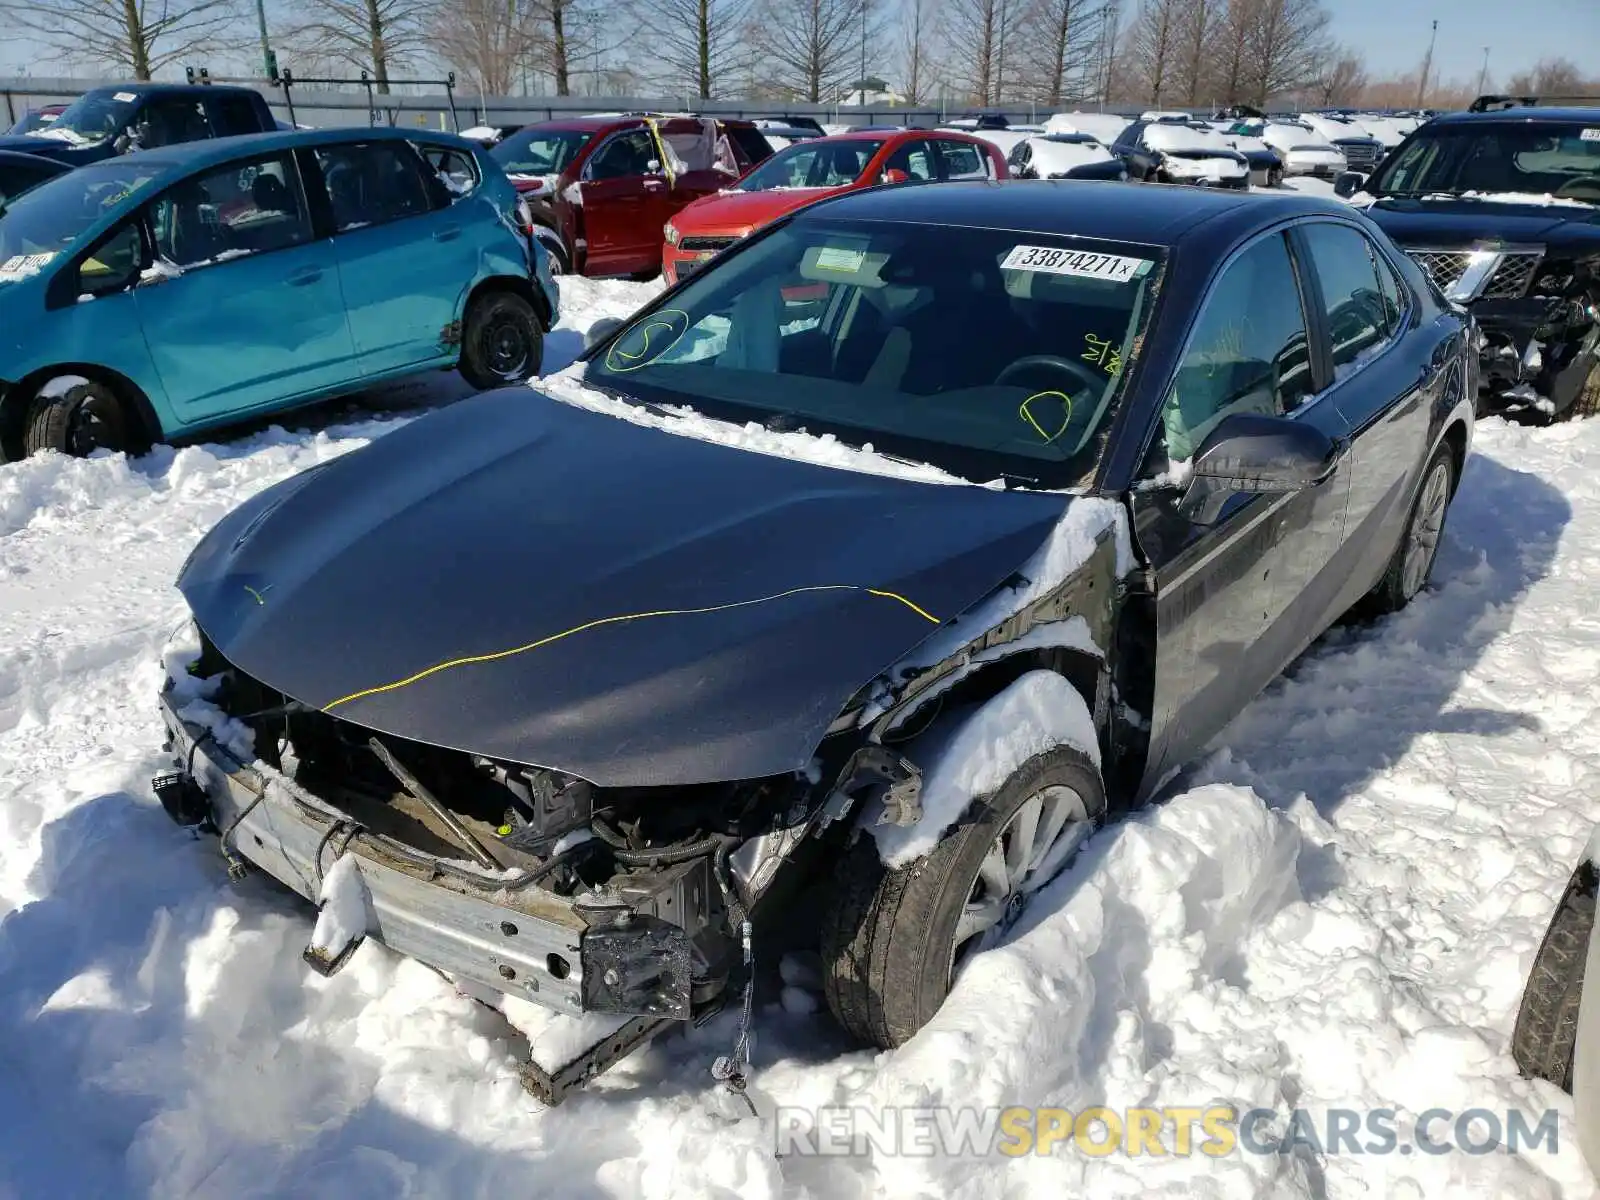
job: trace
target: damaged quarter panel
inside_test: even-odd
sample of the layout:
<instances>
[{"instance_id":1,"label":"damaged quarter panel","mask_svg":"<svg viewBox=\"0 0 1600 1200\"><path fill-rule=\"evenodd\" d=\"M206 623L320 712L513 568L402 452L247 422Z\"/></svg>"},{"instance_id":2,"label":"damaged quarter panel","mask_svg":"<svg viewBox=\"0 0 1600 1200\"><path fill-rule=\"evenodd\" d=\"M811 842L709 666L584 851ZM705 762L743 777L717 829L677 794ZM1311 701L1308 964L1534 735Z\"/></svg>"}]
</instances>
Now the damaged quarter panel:
<instances>
[{"instance_id":1,"label":"damaged quarter panel","mask_svg":"<svg viewBox=\"0 0 1600 1200\"><path fill-rule=\"evenodd\" d=\"M286 695L384 733L578 774L601 786L686 784L756 777L800 769L853 692L1027 562L1063 511L1064 497L910 481L827 468L667 434L509 389L450 407L236 510L203 541L178 581L198 623L227 660Z\"/></svg>"}]
</instances>

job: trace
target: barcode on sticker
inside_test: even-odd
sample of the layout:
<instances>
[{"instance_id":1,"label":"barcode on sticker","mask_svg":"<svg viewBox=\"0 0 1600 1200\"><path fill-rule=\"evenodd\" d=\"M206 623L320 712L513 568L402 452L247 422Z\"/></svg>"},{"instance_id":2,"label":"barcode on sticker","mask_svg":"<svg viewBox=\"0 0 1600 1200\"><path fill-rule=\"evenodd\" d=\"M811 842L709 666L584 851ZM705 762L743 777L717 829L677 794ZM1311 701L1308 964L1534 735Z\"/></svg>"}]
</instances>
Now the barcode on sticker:
<instances>
[{"instance_id":1,"label":"barcode on sticker","mask_svg":"<svg viewBox=\"0 0 1600 1200\"><path fill-rule=\"evenodd\" d=\"M1580 133L1580 139L1586 141L1600 141L1600 128L1584 128Z\"/></svg>"},{"instance_id":2,"label":"barcode on sticker","mask_svg":"<svg viewBox=\"0 0 1600 1200\"><path fill-rule=\"evenodd\" d=\"M1018 270L1104 279L1115 282L1125 282L1144 275L1151 265L1151 260L1107 254L1048 247L1018 245L1011 250L1001 264L1002 269Z\"/></svg>"},{"instance_id":3,"label":"barcode on sticker","mask_svg":"<svg viewBox=\"0 0 1600 1200\"><path fill-rule=\"evenodd\" d=\"M865 254L861 251L837 247L824 247L819 249L815 261L815 269L851 273L859 271L865 259Z\"/></svg>"}]
</instances>

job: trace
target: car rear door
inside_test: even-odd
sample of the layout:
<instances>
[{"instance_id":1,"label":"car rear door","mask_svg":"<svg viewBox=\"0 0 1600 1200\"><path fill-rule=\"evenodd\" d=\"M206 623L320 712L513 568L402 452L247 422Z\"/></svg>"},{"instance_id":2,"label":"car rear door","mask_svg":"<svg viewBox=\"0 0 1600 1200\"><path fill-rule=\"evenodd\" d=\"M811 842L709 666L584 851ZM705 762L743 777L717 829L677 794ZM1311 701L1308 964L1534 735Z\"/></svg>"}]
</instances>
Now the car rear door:
<instances>
[{"instance_id":1,"label":"car rear door","mask_svg":"<svg viewBox=\"0 0 1600 1200\"><path fill-rule=\"evenodd\" d=\"M936 137L931 140L938 153L941 181L967 181L991 179L996 177L996 170L985 148L968 141L951 138Z\"/></svg>"},{"instance_id":2,"label":"car rear door","mask_svg":"<svg viewBox=\"0 0 1600 1200\"><path fill-rule=\"evenodd\" d=\"M377 376L452 360L459 340L457 324L478 269L476 240L465 235L466 212L451 207L449 192L408 140L387 139L318 145L300 152L328 223L355 348L366 375Z\"/></svg>"},{"instance_id":3,"label":"car rear door","mask_svg":"<svg viewBox=\"0 0 1600 1200\"><path fill-rule=\"evenodd\" d=\"M1318 288L1328 344L1332 381L1328 396L1350 428L1352 481L1347 524L1348 549L1340 556L1347 563L1347 585L1332 602L1342 611L1380 577L1404 529L1429 447L1431 415L1448 389L1460 396L1465 386L1452 321L1436 331L1419 327L1419 304L1369 237L1353 225L1317 220L1299 228Z\"/></svg>"},{"instance_id":4,"label":"car rear door","mask_svg":"<svg viewBox=\"0 0 1600 1200\"><path fill-rule=\"evenodd\" d=\"M293 155L283 152L239 158L168 188L145 208L159 262L151 278L134 292L146 344L176 416L186 424L206 422L226 414L270 406L340 386L360 377L331 245L317 237L306 192Z\"/></svg>"},{"instance_id":5,"label":"car rear door","mask_svg":"<svg viewBox=\"0 0 1600 1200\"><path fill-rule=\"evenodd\" d=\"M1294 611L1296 591L1282 582L1339 541L1349 477L1340 474L1305 492L1282 495L1234 493L1207 524L1184 506L1188 463L1221 419L1236 413L1286 416L1319 424L1340 419L1332 406L1315 404L1314 346L1307 297L1283 231L1262 235L1235 253L1214 280L1192 326L1184 354L1167 390L1140 483L1132 494L1135 534L1151 569L1157 623L1153 731L1145 781L1147 787L1202 748L1310 639Z\"/></svg>"},{"instance_id":6,"label":"car rear door","mask_svg":"<svg viewBox=\"0 0 1600 1200\"><path fill-rule=\"evenodd\" d=\"M583 165L579 186L580 231L584 244L584 271L588 274L625 274L659 267L663 227L667 219L669 182L653 134L642 125L613 133L597 146Z\"/></svg>"}]
</instances>

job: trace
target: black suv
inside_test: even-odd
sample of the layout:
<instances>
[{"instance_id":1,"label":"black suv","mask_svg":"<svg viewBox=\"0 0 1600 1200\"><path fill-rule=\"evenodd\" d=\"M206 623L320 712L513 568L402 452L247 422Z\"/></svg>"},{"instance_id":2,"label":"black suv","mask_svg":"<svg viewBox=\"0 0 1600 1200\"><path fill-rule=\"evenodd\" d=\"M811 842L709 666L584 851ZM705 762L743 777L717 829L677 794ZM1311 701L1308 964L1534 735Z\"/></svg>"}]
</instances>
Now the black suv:
<instances>
[{"instance_id":1,"label":"black suv","mask_svg":"<svg viewBox=\"0 0 1600 1200\"><path fill-rule=\"evenodd\" d=\"M1335 191L1367 206L1367 213L1423 268L1448 299L1468 307L1480 326L1480 412L1519 410L1551 418L1600 412L1600 96L1588 107L1547 107L1535 97L1480 97L1467 112L1439 116L1418 129L1367 178L1354 172L1341 176Z\"/></svg>"}]
</instances>

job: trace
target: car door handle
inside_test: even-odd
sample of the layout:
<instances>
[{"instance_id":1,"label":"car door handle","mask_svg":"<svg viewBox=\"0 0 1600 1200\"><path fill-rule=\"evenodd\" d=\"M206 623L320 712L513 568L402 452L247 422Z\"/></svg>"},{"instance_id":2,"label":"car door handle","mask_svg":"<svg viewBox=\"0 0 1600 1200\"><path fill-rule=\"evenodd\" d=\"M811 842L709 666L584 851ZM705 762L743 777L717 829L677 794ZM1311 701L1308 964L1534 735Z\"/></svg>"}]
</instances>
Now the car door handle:
<instances>
[{"instance_id":1,"label":"car door handle","mask_svg":"<svg viewBox=\"0 0 1600 1200\"><path fill-rule=\"evenodd\" d=\"M433 236L434 240L441 242L446 242L454 240L460 237L462 232L461 227L449 227L434 232Z\"/></svg>"},{"instance_id":2,"label":"car door handle","mask_svg":"<svg viewBox=\"0 0 1600 1200\"><path fill-rule=\"evenodd\" d=\"M306 286L318 282L323 278L324 272L322 268L306 268L289 275L286 280L289 286L299 287Z\"/></svg>"}]
</instances>

